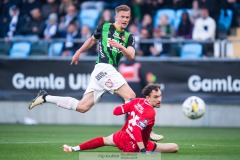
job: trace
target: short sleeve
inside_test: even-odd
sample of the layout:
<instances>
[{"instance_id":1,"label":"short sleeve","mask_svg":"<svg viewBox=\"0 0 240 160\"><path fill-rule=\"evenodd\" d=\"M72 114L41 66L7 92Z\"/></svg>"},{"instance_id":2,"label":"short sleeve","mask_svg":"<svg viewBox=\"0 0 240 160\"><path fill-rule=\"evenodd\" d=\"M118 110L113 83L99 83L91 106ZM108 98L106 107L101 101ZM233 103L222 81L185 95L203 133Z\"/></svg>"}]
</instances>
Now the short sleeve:
<instances>
[{"instance_id":1,"label":"short sleeve","mask_svg":"<svg viewBox=\"0 0 240 160\"><path fill-rule=\"evenodd\" d=\"M102 23L98 25L93 35L95 39L99 39L100 38L102 34L102 30L103 26L104 23Z\"/></svg>"},{"instance_id":2,"label":"short sleeve","mask_svg":"<svg viewBox=\"0 0 240 160\"><path fill-rule=\"evenodd\" d=\"M135 48L135 39L133 35L131 34L130 34L126 48L127 47L131 46L131 47Z\"/></svg>"}]
</instances>

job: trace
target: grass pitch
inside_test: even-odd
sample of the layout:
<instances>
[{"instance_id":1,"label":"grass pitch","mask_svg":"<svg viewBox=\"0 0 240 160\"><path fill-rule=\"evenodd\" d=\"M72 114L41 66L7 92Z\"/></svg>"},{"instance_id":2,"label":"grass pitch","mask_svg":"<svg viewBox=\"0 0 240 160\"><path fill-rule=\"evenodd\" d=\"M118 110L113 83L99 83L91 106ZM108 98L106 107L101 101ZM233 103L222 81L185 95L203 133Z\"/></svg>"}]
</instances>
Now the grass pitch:
<instances>
[{"instance_id":1,"label":"grass pitch","mask_svg":"<svg viewBox=\"0 0 240 160\"><path fill-rule=\"evenodd\" d=\"M35 126L13 125L0 125L0 160L41 160L53 159L60 160L78 160L78 153L67 153L63 152L61 147L63 144L76 145L79 143L98 136L106 136L120 129L120 126L90 126L68 125L39 125ZM178 144L180 149L178 153L174 154L170 153L161 154L161 160L199 160L197 159L205 160L227 160L240 159L240 128L194 128L172 127L154 127L154 132L163 134L166 138L161 142L174 142ZM97 149L88 152L119 152L117 148L113 147L105 147Z\"/></svg>"}]
</instances>

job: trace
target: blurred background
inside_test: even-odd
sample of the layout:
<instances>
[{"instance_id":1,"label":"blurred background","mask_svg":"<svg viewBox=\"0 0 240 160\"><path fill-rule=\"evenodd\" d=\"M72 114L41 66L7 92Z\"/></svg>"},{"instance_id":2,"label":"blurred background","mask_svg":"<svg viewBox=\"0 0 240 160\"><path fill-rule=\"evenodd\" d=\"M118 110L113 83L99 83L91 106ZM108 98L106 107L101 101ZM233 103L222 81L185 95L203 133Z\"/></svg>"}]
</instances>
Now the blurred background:
<instances>
[{"instance_id":1,"label":"blurred background","mask_svg":"<svg viewBox=\"0 0 240 160\"><path fill-rule=\"evenodd\" d=\"M162 108L157 110L157 116L156 125L163 126L194 126L217 127L240 127L240 59L240 0L129 0L103 1L91 0L87 1L81 0L1 0L0 6L0 123L41 124L88 124L111 125L123 124L124 117L114 119L112 112L113 108L124 102L116 95L105 94L102 100L88 112L83 114L58 108L50 104L44 104L29 112L28 104L36 95L39 89L44 89L51 95L71 96L80 99L86 88L97 57L97 44L80 57L80 63L76 66L70 66L71 57L75 52L93 33L97 25L104 22L114 22L114 8L122 3L130 6L132 11L131 22L126 30L134 35L136 43L136 61L122 60L119 69L139 98L142 97L141 92L142 87L151 82L160 83L163 93L163 101ZM206 103L206 113L200 120L190 120L183 115L181 105L186 98L193 95L201 97Z\"/></svg>"}]
</instances>

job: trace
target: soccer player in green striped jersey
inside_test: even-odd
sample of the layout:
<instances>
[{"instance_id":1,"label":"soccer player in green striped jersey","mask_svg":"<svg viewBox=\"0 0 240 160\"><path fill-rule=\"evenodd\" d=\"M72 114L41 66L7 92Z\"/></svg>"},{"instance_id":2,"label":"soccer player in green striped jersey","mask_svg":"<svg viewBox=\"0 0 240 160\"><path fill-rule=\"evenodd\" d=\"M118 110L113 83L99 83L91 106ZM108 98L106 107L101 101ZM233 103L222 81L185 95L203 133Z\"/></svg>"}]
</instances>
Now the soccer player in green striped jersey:
<instances>
[{"instance_id":1,"label":"soccer player in green striped jersey","mask_svg":"<svg viewBox=\"0 0 240 160\"><path fill-rule=\"evenodd\" d=\"M86 51L94 45L99 40L99 49L98 58L94 69L91 75L90 81L82 99L79 101L74 98L70 97L50 96L45 90L41 90L35 99L30 103L29 108L30 110L36 106L45 102L52 103L62 108L73 110L84 113L88 111L94 104L98 102L104 93L108 91L113 94L117 94L123 98L127 102L136 96L133 90L129 86L126 81L120 73L116 69L121 58L124 56L129 59L134 59L135 56L134 39L133 35L128 32L124 30L128 25L130 20L131 12L130 8L126 5L121 5L115 8L115 23L105 23L101 24L97 27L95 32L76 52L72 58L71 64L78 64L79 59L80 55ZM153 139L158 140L164 138L153 133Z\"/></svg>"}]
</instances>

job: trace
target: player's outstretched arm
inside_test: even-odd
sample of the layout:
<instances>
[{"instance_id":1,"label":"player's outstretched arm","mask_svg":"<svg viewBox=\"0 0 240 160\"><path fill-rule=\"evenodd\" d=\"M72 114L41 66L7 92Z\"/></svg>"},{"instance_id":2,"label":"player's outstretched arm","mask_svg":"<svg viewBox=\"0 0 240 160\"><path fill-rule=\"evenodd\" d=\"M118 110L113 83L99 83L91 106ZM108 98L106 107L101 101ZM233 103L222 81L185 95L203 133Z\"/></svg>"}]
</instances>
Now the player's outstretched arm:
<instances>
[{"instance_id":1,"label":"player's outstretched arm","mask_svg":"<svg viewBox=\"0 0 240 160\"><path fill-rule=\"evenodd\" d=\"M126 48L122 45L118 43L114 40L108 40L108 43L113 47L120 49L125 57L130 60L133 60L135 57L135 49L131 46L129 46Z\"/></svg>"},{"instance_id":2,"label":"player's outstretched arm","mask_svg":"<svg viewBox=\"0 0 240 160\"><path fill-rule=\"evenodd\" d=\"M146 152L146 149L143 142L142 133L141 129L137 126L133 126L133 131L132 132L136 142L137 142L138 147L141 153L142 152Z\"/></svg>"},{"instance_id":3,"label":"player's outstretched arm","mask_svg":"<svg viewBox=\"0 0 240 160\"><path fill-rule=\"evenodd\" d=\"M133 104L131 103L132 101L129 102L124 104L120 106L118 106L114 109L113 114L116 115L121 115L129 112L131 107Z\"/></svg>"},{"instance_id":4,"label":"player's outstretched arm","mask_svg":"<svg viewBox=\"0 0 240 160\"><path fill-rule=\"evenodd\" d=\"M91 36L80 48L81 49L78 49L75 53L72 58L71 65L74 63L76 65L78 64L79 58L79 57L81 54L82 53L86 51L94 45L97 41L98 40L93 37L95 36Z\"/></svg>"}]
</instances>

